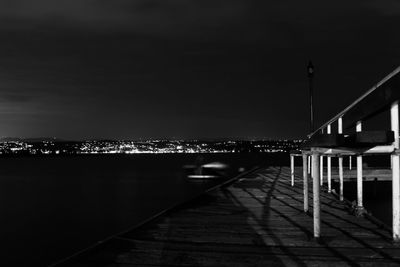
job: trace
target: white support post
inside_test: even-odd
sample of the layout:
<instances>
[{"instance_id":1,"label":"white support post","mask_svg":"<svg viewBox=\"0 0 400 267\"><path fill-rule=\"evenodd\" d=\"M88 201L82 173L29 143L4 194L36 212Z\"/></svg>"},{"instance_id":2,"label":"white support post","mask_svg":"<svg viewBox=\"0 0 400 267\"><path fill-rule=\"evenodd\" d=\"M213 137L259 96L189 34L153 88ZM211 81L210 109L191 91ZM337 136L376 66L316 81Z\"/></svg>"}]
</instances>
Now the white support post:
<instances>
[{"instance_id":1,"label":"white support post","mask_svg":"<svg viewBox=\"0 0 400 267\"><path fill-rule=\"evenodd\" d=\"M341 116L338 120L338 133L341 134L343 133L343 127L342 118Z\"/></svg>"},{"instance_id":2,"label":"white support post","mask_svg":"<svg viewBox=\"0 0 400 267\"><path fill-rule=\"evenodd\" d=\"M393 230L393 240L396 242L400 242L400 165L399 154L395 152L391 155L392 163L392 206L393 210L392 212L393 218L392 217L393 226L392 224ZM390 113L391 115L391 130L394 131L394 141L393 146L394 144L395 149L399 149L399 107L397 101L391 105Z\"/></svg>"},{"instance_id":3,"label":"white support post","mask_svg":"<svg viewBox=\"0 0 400 267\"><path fill-rule=\"evenodd\" d=\"M309 206L308 202L309 200L308 191L309 193L308 186L308 169L307 171L308 156L305 154L302 155L303 161L303 188L304 206L304 212L308 213Z\"/></svg>"},{"instance_id":4,"label":"white support post","mask_svg":"<svg viewBox=\"0 0 400 267\"><path fill-rule=\"evenodd\" d=\"M322 187L323 183L323 157L321 154L320 159L320 184Z\"/></svg>"},{"instance_id":5,"label":"white support post","mask_svg":"<svg viewBox=\"0 0 400 267\"><path fill-rule=\"evenodd\" d=\"M292 155L290 155L291 167L291 186L294 186L294 156Z\"/></svg>"},{"instance_id":6,"label":"white support post","mask_svg":"<svg viewBox=\"0 0 400 267\"><path fill-rule=\"evenodd\" d=\"M349 170L352 170L352 157L350 154L349 159Z\"/></svg>"},{"instance_id":7,"label":"white support post","mask_svg":"<svg viewBox=\"0 0 400 267\"><path fill-rule=\"evenodd\" d=\"M327 172L328 188L328 192L331 193L331 158L329 155L327 158Z\"/></svg>"},{"instance_id":8,"label":"white support post","mask_svg":"<svg viewBox=\"0 0 400 267\"><path fill-rule=\"evenodd\" d=\"M339 172L339 177L340 189L339 196L341 201L345 200L344 199L343 193L344 189L343 176L343 156L340 155L338 158Z\"/></svg>"},{"instance_id":9,"label":"white support post","mask_svg":"<svg viewBox=\"0 0 400 267\"><path fill-rule=\"evenodd\" d=\"M400 144L399 135L399 105L397 101L391 105L391 130L394 131L394 141L393 145L394 145L396 149L399 149Z\"/></svg>"},{"instance_id":10,"label":"white support post","mask_svg":"<svg viewBox=\"0 0 400 267\"><path fill-rule=\"evenodd\" d=\"M343 195L344 186L343 179L343 156L340 155L338 159L339 170L339 174L340 190L340 199L342 202L344 198ZM338 120L338 133L341 134L343 133L342 118L341 116Z\"/></svg>"},{"instance_id":11,"label":"white support post","mask_svg":"<svg viewBox=\"0 0 400 267\"><path fill-rule=\"evenodd\" d=\"M313 186L313 213L314 233L314 237L318 239L320 236L321 229L320 228L320 191L319 170L319 155L315 153L315 154L312 155L312 166L313 174L312 172Z\"/></svg>"},{"instance_id":12,"label":"white support post","mask_svg":"<svg viewBox=\"0 0 400 267\"><path fill-rule=\"evenodd\" d=\"M362 161L362 157L361 155L357 155L357 213L359 216L361 212L362 214L363 206L363 178ZM361 132L362 130L362 122L360 121L358 121L356 125L356 130L357 132Z\"/></svg>"},{"instance_id":13,"label":"white support post","mask_svg":"<svg viewBox=\"0 0 400 267\"><path fill-rule=\"evenodd\" d=\"M393 177L392 184L393 212L393 240L396 242L400 242L400 181L399 183L400 175L400 163L399 156L398 154L394 154L392 155L393 163L392 175Z\"/></svg>"},{"instance_id":14,"label":"white support post","mask_svg":"<svg viewBox=\"0 0 400 267\"><path fill-rule=\"evenodd\" d=\"M331 193L331 158L329 155L327 158L327 176L328 188L328 192ZM327 129L327 133L330 134L331 134L331 126L332 125L328 124Z\"/></svg>"},{"instance_id":15,"label":"white support post","mask_svg":"<svg viewBox=\"0 0 400 267\"><path fill-rule=\"evenodd\" d=\"M308 174L311 174L311 156L308 156Z\"/></svg>"}]
</instances>

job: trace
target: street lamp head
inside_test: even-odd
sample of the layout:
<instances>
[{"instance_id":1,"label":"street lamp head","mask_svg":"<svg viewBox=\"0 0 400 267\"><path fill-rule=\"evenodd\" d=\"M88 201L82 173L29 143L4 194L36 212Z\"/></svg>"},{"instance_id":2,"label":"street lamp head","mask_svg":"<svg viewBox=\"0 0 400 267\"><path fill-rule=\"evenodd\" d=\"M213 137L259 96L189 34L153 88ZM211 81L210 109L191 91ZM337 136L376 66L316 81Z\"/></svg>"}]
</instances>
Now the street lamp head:
<instances>
[{"instance_id":1,"label":"street lamp head","mask_svg":"<svg viewBox=\"0 0 400 267\"><path fill-rule=\"evenodd\" d=\"M311 77L309 78L313 77L314 73L314 67L311 61L309 61L309 63L307 67L308 77Z\"/></svg>"}]
</instances>

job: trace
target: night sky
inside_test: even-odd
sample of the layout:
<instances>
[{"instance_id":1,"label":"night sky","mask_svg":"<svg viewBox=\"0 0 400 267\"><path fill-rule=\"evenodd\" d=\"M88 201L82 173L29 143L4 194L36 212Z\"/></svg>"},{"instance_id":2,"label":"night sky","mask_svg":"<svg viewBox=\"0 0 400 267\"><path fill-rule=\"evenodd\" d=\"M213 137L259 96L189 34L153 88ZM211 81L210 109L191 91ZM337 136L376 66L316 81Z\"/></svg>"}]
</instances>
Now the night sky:
<instances>
[{"instance_id":1,"label":"night sky","mask_svg":"<svg viewBox=\"0 0 400 267\"><path fill-rule=\"evenodd\" d=\"M154 138L238 138L248 139L271 138L304 138L309 129L307 63L311 59L315 66L316 125L320 124L334 115L400 64L400 2L396 0L317 1L213 0L72 0L65 1L44 0L0 0L0 137L55 137L67 139L87 139L102 138L125 139Z\"/></svg>"}]
</instances>

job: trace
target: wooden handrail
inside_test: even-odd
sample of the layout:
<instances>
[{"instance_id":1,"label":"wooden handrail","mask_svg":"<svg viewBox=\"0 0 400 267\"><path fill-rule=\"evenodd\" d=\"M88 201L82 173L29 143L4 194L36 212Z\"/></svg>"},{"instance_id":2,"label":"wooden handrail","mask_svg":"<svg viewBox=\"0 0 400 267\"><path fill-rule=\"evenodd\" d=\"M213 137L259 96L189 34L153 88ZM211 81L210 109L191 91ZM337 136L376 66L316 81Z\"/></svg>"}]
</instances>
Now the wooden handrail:
<instances>
[{"instance_id":1,"label":"wooden handrail","mask_svg":"<svg viewBox=\"0 0 400 267\"><path fill-rule=\"evenodd\" d=\"M338 163L339 167L339 177L340 199L343 200L343 153L356 154L357 162L357 205L355 209L357 216L361 216L365 212L363 204L363 154L391 154L392 178L392 237L395 242L400 242L400 155L393 152L400 148L399 141L399 113L400 91L400 66L363 94L343 110L316 130L308 135L309 139L309 147L304 147L310 149L312 153L312 168L314 212L313 211L314 229L314 237L319 239L320 235L320 187L323 183L323 159L324 155L337 155L339 159ZM388 131L372 131L362 132L362 124L369 119L378 114L390 109L390 135ZM356 126L356 133L348 136L343 135L343 119L345 119L348 127ZM335 135L331 134L331 124L338 121L337 136L344 137L343 141L340 139L336 140ZM309 161L306 153L303 159L303 179L308 182L308 175L305 170L306 166ZM292 173L294 173L294 156L291 154L291 165ZM328 184L330 184L331 176L331 165L328 168ZM327 128L328 134L317 134ZM306 201L307 194L304 194L304 204ZM292 187L294 184L294 179L292 174Z\"/></svg>"},{"instance_id":2,"label":"wooden handrail","mask_svg":"<svg viewBox=\"0 0 400 267\"><path fill-rule=\"evenodd\" d=\"M342 117L350 110L372 93L375 91L386 82L396 75L400 72L400 66L399 66L370 89L367 91L348 106L336 115L321 126L316 130L308 135L309 138L316 134L320 131L336 121L341 117Z\"/></svg>"}]
</instances>

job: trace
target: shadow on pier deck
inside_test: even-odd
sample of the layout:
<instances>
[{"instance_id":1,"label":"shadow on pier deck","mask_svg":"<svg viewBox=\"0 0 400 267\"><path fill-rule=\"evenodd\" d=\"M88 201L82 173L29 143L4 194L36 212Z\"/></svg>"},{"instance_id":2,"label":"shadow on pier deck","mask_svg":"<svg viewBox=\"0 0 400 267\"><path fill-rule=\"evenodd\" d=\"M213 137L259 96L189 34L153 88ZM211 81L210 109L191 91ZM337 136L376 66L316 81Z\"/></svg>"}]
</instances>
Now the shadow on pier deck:
<instances>
[{"instance_id":1,"label":"shadow on pier deck","mask_svg":"<svg viewBox=\"0 0 400 267\"><path fill-rule=\"evenodd\" d=\"M114 237L56 266L271 266L400 266L400 247L393 244L391 233L363 217L358 218L350 214L345 204L326 192L321 191L321 239L317 242L313 237L313 217L303 212L303 185L299 181L294 187L290 187L290 169L286 167L272 167L256 171L241 178L231 185L209 192L196 200L168 212L136 229ZM295 176L302 177L299 169Z\"/></svg>"}]
</instances>

